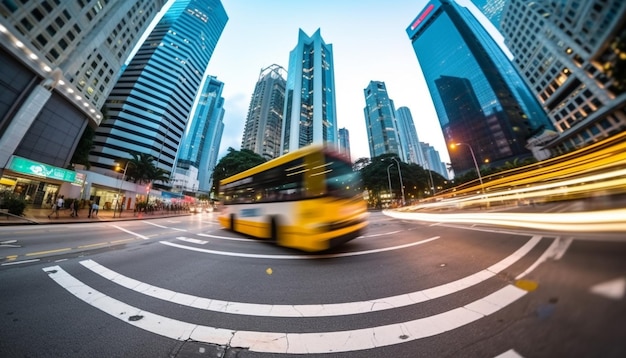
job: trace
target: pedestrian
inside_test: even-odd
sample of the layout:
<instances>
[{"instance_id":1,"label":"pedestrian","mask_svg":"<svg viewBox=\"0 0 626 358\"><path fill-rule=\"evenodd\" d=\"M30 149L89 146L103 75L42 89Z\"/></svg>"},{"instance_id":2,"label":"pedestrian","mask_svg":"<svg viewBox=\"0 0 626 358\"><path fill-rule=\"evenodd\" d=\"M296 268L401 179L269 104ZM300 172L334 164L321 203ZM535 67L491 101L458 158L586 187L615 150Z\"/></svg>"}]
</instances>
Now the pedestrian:
<instances>
[{"instance_id":1,"label":"pedestrian","mask_svg":"<svg viewBox=\"0 0 626 358\"><path fill-rule=\"evenodd\" d=\"M78 200L73 200L70 205L71 214L69 214L73 217L78 217L78 214L79 204Z\"/></svg>"},{"instance_id":2,"label":"pedestrian","mask_svg":"<svg viewBox=\"0 0 626 358\"><path fill-rule=\"evenodd\" d=\"M62 195L57 199L56 203L57 204L53 206L53 210L48 216L49 220L50 218L50 216L54 213L58 219L59 215L59 209L60 211L63 207L64 203L64 196Z\"/></svg>"},{"instance_id":3,"label":"pedestrian","mask_svg":"<svg viewBox=\"0 0 626 358\"><path fill-rule=\"evenodd\" d=\"M91 218L92 213L93 209L93 203L92 201L88 201L88 218Z\"/></svg>"},{"instance_id":4,"label":"pedestrian","mask_svg":"<svg viewBox=\"0 0 626 358\"><path fill-rule=\"evenodd\" d=\"M99 209L99 206L95 201L92 205L92 210L91 215L95 217L97 217Z\"/></svg>"}]
</instances>

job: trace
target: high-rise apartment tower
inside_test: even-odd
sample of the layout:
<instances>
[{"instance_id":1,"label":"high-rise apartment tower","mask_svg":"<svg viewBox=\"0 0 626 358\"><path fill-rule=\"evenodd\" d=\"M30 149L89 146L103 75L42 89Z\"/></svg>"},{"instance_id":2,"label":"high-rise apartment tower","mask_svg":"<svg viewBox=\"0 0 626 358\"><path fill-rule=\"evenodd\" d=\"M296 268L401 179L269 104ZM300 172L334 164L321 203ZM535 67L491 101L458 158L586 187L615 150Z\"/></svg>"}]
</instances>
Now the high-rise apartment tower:
<instances>
[{"instance_id":1,"label":"high-rise apartment tower","mask_svg":"<svg viewBox=\"0 0 626 358\"><path fill-rule=\"evenodd\" d=\"M267 160L275 158L281 155L280 151L282 140L283 114L285 100L285 95L286 81L283 74L286 72L283 67L274 64L261 70L249 107L243 135L241 148L250 150L262 156Z\"/></svg>"},{"instance_id":2,"label":"high-rise apartment tower","mask_svg":"<svg viewBox=\"0 0 626 358\"><path fill-rule=\"evenodd\" d=\"M395 115L396 111L393 101L389 97L385 83L380 81L370 81L369 85L364 89L365 103L364 113L367 130L370 155L372 158L389 153L395 153L402 161L406 161L400 140L398 124Z\"/></svg>"}]
</instances>

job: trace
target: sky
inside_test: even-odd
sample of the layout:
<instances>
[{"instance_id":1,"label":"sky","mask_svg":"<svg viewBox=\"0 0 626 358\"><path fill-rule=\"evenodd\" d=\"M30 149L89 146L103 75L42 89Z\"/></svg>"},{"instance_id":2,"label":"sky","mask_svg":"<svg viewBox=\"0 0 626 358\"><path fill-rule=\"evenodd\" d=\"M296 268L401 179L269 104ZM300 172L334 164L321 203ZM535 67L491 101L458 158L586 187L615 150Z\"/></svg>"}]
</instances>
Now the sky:
<instances>
[{"instance_id":1,"label":"sky","mask_svg":"<svg viewBox=\"0 0 626 358\"><path fill-rule=\"evenodd\" d=\"M385 81L389 97L397 108L404 106L410 109L420 141L430 144L438 151L442 161L448 164L449 156L433 104L410 41L405 30L425 6L429 0L396 0L390 1L370 0L221 0L229 19L209 63L207 73L224 83L224 132L220 146L219 157L225 155L229 146L239 151L249 103L261 70L275 63L288 70L289 53L296 47L300 28L310 37L318 28L326 44L332 44L333 50L337 122L338 128L345 128L349 130L352 160L370 156L364 113L365 99L363 91L371 81ZM457 2L474 7L467 0Z\"/></svg>"}]
</instances>

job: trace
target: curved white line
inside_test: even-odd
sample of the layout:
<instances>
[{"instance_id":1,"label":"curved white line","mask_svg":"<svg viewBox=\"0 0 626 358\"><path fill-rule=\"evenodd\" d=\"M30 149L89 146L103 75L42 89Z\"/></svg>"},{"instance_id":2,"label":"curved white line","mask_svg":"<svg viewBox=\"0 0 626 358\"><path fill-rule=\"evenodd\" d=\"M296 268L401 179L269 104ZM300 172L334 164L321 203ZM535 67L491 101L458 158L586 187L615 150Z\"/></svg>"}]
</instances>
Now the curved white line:
<instances>
[{"instance_id":1,"label":"curved white line","mask_svg":"<svg viewBox=\"0 0 626 358\"><path fill-rule=\"evenodd\" d=\"M280 260L292 260L303 259L305 260L327 258L333 258L355 256L377 253L394 250L405 248L422 244L439 239L439 235L431 238L416 242L392 247L354 252L339 253L335 254L301 255L279 255L257 254L251 254L204 249L186 246L165 241L160 241L160 243L165 245L193 251L226 256L250 258L275 259Z\"/></svg>"},{"instance_id":2,"label":"curved white line","mask_svg":"<svg viewBox=\"0 0 626 358\"><path fill-rule=\"evenodd\" d=\"M535 236L512 254L499 262L486 269L455 281L427 289L400 295L364 301L332 304L286 305L274 305L224 301L190 295L150 285L125 276L109 269L91 260L86 260L79 262L83 266L106 279L124 287L149 296L177 304L204 310L243 315L277 317L317 317L336 316L365 313L390 309L412 305L448 295L462 290L482 282L496 275L522 258L540 242L541 236Z\"/></svg>"},{"instance_id":3,"label":"curved white line","mask_svg":"<svg viewBox=\"0 0 626 358\"><path fill-rule=\"evenodd\" d=\"M59 285L78 298L90 305L112 316L136 327L168 338L184 341L189 339L200 342L246 348L252 351L270 353L304 354L345 352L370 349L402 343L436 335L461 327L500 310L524 296L527 292L514 286L509 285L483 298L466 305L436 315L404 322L361 329L341 331L302 333L248 331L238 331L216 327L197 325L148 312L109 297L76 279L58 266L53 266L42 269Z\"/></svg>"},{"instance_id":4,"label":"curved white line","mask_svg":"<svg viewBox=\"0 0 626 358\"><path fill-rule=\"evenodd\" d=\"M238 241L255 242L263 242L263 241L255 239L240 238L230 237L220 236L208 234L204 234L200 233L201 234L196 234L196 235L204 237L214 238L224 240Z\"/></svg>"}]
</instances>

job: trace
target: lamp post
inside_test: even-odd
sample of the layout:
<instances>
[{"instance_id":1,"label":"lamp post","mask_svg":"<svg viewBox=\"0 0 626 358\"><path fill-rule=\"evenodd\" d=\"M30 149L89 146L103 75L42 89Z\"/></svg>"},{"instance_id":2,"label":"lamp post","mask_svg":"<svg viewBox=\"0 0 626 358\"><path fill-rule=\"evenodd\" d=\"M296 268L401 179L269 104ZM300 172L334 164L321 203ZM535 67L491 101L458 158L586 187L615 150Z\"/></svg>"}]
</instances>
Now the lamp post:
<instances>
[{"instance_id":1,"label":"lamp post","mask_svg":"<svg viewBox=\"0 0 626 358\"><path fill-rule=\"evenodd\" d=\"M402 200L402 204L404 207L405 203L405 196L403 183L401 170L399 161L394 157L390 158L395 161L397 165L399 173L400 184L401 188Z\"/></svg>"},{"instance_id":2,"label":"lamp post","mask_svg":"<svg viewBox=\"0 0 626 358\"><path fill-rule=\"evenodd\" d=\"M119 217L121 217L122 211L122 206L124 206L120 204L121 188L122 185L125 179L125 177L130 161L126 161L123 172L122 177L122 179L118 187L118 194L116 202L116 204L113 215L113 218L115 218L115 213L119 204L120 206L120 212ZM116 163L118 167L119 167L119 163Z\"/></svg>"},{"instance_id":3,"label":"lamp post","mask_svg":"<svg viewBox=\"0 0 626 358\"><path fill-rule=\"evenodd\" d=\"M424 162L424 163L427 167L429 176L430 178L430 184L432 189L432 193L431 196L435 195L436 194L436 190L433 179L432 174L432 172L430 168L430 165L425 156L422 150L422 154Z\"/></svg>"},{"instance_id":4,"label":"lamp post","mask_svg":"<svg viewBox=\"0 0 626 358\"><path fill-rule=\"evenodd\" d=\"M388 181L389 187L389 193L390 201L391 203L392 191L390 176L390 172L389 170L392 165L393 167L393 163L391 163L391 164L387 166Z\"/></svg>"},{"instance_id":5,"label":"lamp post","mask_svg":"<svg viewBox=\"0 0 626 358\"><path fill-rule=\"evenodd\" d=\"M484 187L482 179L479 168L474 152L472 148L469 144L463 143L454 143L453 142L452 147L453 148L456 146L464 145L468 147L470 151L475 167L480 183L481 187L481 191L484 195Z\"/></svg>"}]
</instances>

